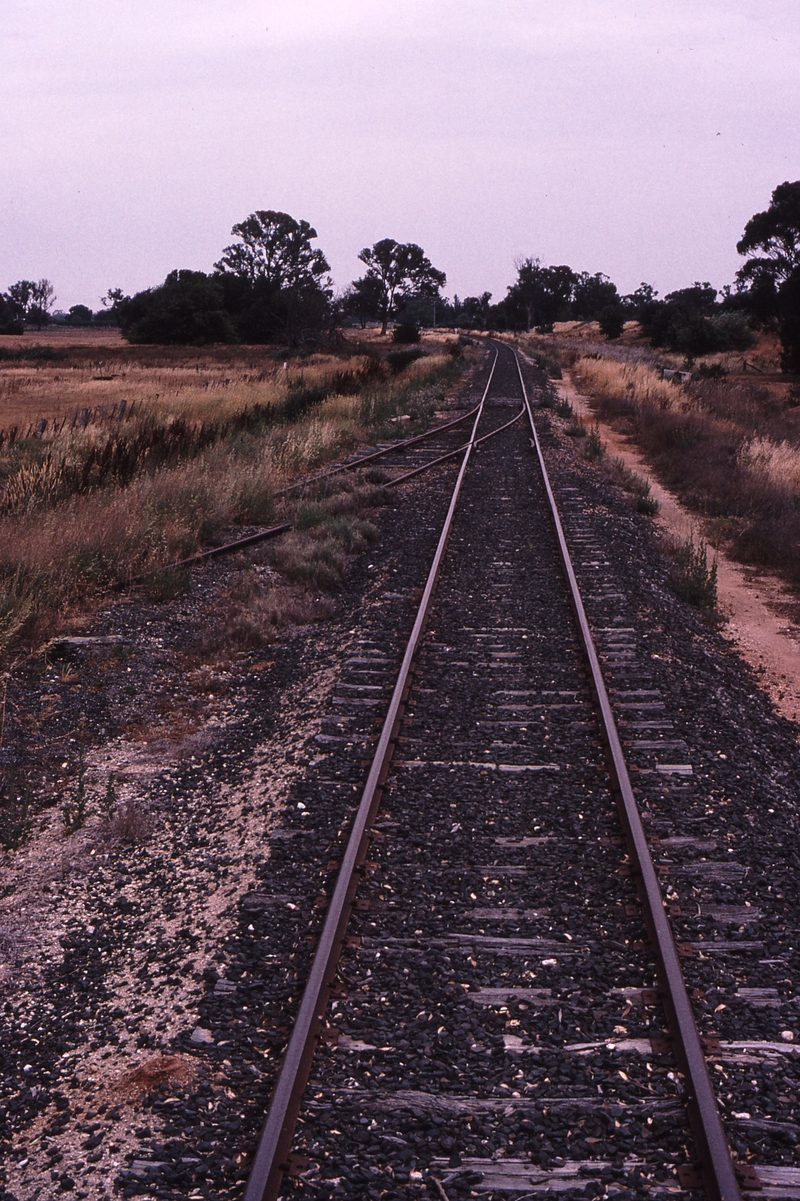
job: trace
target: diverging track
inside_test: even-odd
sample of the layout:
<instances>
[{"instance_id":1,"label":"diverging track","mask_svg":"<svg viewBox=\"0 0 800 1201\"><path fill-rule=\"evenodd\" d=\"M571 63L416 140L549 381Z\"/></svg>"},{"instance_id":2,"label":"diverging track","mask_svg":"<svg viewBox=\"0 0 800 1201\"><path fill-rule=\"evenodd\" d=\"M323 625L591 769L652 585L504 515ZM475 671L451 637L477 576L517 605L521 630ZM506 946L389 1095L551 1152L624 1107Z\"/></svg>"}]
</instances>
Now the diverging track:
<instances>
[{"instance_id":1,"label":"diverging track","mask_svg":"<svg viewBox=\"0 0 800 1201\"><path fill-rule=\"evenodd\" d=\"M515 1196L575 1190L584 1195L632 1191L656 1197L699 1185L698 1162L708 1196L736 1201L738 1190L652 862L647 849L598 664L577 593L568 591L546 484L531 448L532 412L466 456L405 659L328 905L327 918L248 1186L247 1201L295 1194L285 1172L303 1175L299 1195L317 1198ZM508 348L502 348L472 438L506 424L524 402L517 362ZM369 694L379 658L366 646L362 663L351 665L352 688ZM612 616L601 632L606 648L625 645L626 628ZM625 703L648 705L634 688Z\"/></svg>"}]
</instances>

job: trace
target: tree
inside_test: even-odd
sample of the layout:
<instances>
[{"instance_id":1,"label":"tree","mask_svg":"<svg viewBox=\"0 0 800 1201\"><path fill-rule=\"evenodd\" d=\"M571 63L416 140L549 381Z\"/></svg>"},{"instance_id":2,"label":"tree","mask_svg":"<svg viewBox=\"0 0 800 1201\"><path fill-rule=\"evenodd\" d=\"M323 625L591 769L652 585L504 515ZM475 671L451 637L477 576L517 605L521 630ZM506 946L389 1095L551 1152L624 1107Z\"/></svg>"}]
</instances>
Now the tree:
<instances>
[{"instance_id":1,"label":"tree","mask_svg":"<svg viewBox=\"0 0 800 1201\"><path fill-rule=\"evenodd\" d=\"M0 335L22 335L24 331L24 325L15 303L8 293L0 293Z\"/></svg>"},{"instance_id":2,"label":"tree","mask_svg":"<svg viewBox=\"0 0 800 1201\"><path fill-rule=\"evenodd\" d=\"M233 227L231 233L242 241L225 248L215 268L218 272L235 274L252 282L262 278L279 289L317 286L330 267L322 251L311 246L311 242L318 235L306 220L297 221L286 213L270 210L259 210Z\"/></svg>"},{"instance_id":3,"label":"tree","mask_svg":"<svg viewBox=\"0 0 800 1201\"><path fill-rule=\"evenodd\" d=\"M91 324L93 319L93 314L91 309L87 306L82 304L71 306L68 314L65 319L65 324L81 326Z\"/></svg>"},{"instance_id":4,"label":"tree","mask_svg":"<svg viewBox=\"0 0 800 1201\"><path fill-rule=\"evenodd\" d=\"M56 299L54 288L48 279L42 278L33 287L30 307L26 318L40 329L49 321L49 316Z\"/></svg>"},{"instance_id":5,"label":"tree","mask_svg":"<svg viewBox=\"0 0 800 1201\"><path fill-rule=\"evenodd\" d=\"M39 329L48 322L50 311L55 301L54 287L48 279L44 278L36 282L28 280L21 280L9 287L7 295L15 315L15 320L35 324Z\"/></svg>"},{"instance_id":6,"label":"tree","mask_svg":"<svg viewBox=\"0 0 800 1201\"><path fill-rule=\"evenodd\" d=\"M119 307L126 299L123 289L118 288L109 288L105 295L100 298L103 309L95 312L93 318L93 323L106 326L120 326Z\"/></svg>"},{"instance_id":7,"label":"tree","mask_svg":"<svg viewBox=\"0 0 800 1201\"><path fill-rule=\"evenodd\" d=\"M370 286L380 290L379 314L382 322L381 334L386 333L389 318L397 301L415 295L438 297L439 289L446 284L446 274L434 268L421 247L413 243L401 244L390 238L386 238L362 250L358 257L367 266L367 272L361 280L354 281L353 287L366 286L365 280L373 281Z\"/></svg>"},{"instance_id":8,"label":"tree","mask_svg":"<svg viewBox=\"0 0 800 1201\"><path fill-rule=\"evenodd\" d=\"M737 244L739 254L752 256L736 276L742 279L758 278L762 273L771 277L777 286L788 280L800 266L800 181L791 182L785 181L773 191L769 208L755 215L747 222L743 236Z\"/></svg>"},{"instance_id":9,"label":"tree","mask_svg":"<svg viewBox=\"0 0 800 1201\"><path fill-rule=\"evenodd\" d=\"M334 321L329 265L322 251L310 245L318 235L308 222L296 220L288 214L271 210L258 210L231 230L242 241L226 248L215 268L223 284L228 309L242 337L248 341L282 340L291 345L317 339Z\"/></svg>"},{"instance_id":10,"label":"tree","mask_svg":"<svg viewBox=\"0 0 800 1201\"><path fill-rule=\"evenodd\" d=\"M517 282L508 288L507 308L516 319L516 323L527 330L534 326L541 332L550 332L555 321L563 319L569 314L569 307L577 277L567 265L549 267L543 265L539 259L527 257L516 260L515 264L518 274Z\"/></svg>"},{"instance_id":11,"label":"tree","mask_svg":"<svg viewBox=\"0 0 800 1201\"><path fill-rule=\"evenodd\" d=\"M603 308L599 314L598 319L601 333L609 340L617 339L623 334L625 322L625 309L618 297L616 303L612 303Z\"/></svg>"},{"instance_id":12,"label":"tree","mask_svg":"<svg viewBox=\"0 0 800 1201\"><path fill-rule=\"evenodd\" d=\"M233 342L237 340L236 332L224 304L224 293L219 278L190 270L178 270L170 273L162 285L116 301L123 336L131 343L144 343L201 345L216 342Z\"/></svg>"},{"instance_id":13,"label":"tree","mask_svg":"<svg viewBox=\"0 0 800 1201\"><path fill-rule=\"evenodd\" d=\"M346 290L342 298L342 306L345 313L358 321L363 330L368 320L375 320L379 318L382 310L383 288L380 279L367 275L354 281Z\"/></svg>"},{"instance_id":14,"label":"tree","mask_svg":"<svg viewBox=\"0 0 800 1201\"><path fill-rule=\"evenodd\" d=\"M600 320L603 311L618 306L620 301L616 285L602 273L591 275L587 272L581 272L575 279L572 295L571 314L574 319L581 321L589 321Z\"/></svg>"},{"instance_id":15,"label":"tree","mask_svg":"<svg viewBox=\"0 0 800 1201\"><path fill-rule=\"evenodd\" d=\"M781 364L784 371L800 374L800 268L796 268L780 287L779 297L780 306L779 333L783 348Z\"/></svg>"}]
</instances>

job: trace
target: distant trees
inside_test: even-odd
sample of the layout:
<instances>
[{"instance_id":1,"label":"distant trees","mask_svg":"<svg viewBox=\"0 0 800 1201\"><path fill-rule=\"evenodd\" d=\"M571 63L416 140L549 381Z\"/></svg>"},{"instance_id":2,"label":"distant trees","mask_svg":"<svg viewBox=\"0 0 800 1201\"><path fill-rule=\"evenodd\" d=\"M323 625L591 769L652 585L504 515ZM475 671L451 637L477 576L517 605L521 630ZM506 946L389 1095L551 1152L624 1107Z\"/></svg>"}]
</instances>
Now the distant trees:
<instances>
[{"instance_id":1,"label":"distant trees","mask_svg":"<svg viewBox=\"0 0 800 1201\"><path fill-rule=\"evenodd\" d=\"M438 297L439 289L446 284L446 273L435 269L421 247L413 243L402 244L390 238L385 238L362 250L358 257L367 267L366 275L353 282L352 289L372 294L378 297L377 314L382 324L381 334L386 334L389 318L398 302L407 301L414 297Z\"/></svg>"},{"instance_id":2,"label":"distant trees","mask_svg":"<svg viewBox=\"0 0 800 1201\"><path fill-rule=\"evenodd\" d=\"M725 302L718 302L718 293L709 283L696 281L692 286L669 293L663 300L658 300L655 291L648 285L644 285L629 299L632 312L639 321L642 331L654 347L664 346L671 350L683 353L690 359L707 354L725 351L743 351L753 344L754 336L747 322L746 315L726 306Z\"/></svg>"},{"instance_id":3,"label":"distant trees","mask_svg":"<svg viewBox=\"0 0 800 1201\"><path fill-rule=\"evenodd\" d=\"M555 322L568 319L570 315L570 305L577 276L568 266L544 266L540 259L527 257L516 260L517 280L508 289L505 305L516 327L530 329L534 327L541 332L550 332Z\"/></svg>"},{"instance_id":4,"label":"distant trees","mask_svg":"<svg viewBox=\"0 0 800 1201\"><path fill-rule=\"evenodd\" d=\"M64 320L65 324L77 326L83 326L92 324L94 315L92 311L88 306L82 304L72 305Z\"/></svg>"},{"instance_id":5,"label":"distant trees","mask_svg":"<svg viewBox=\"0 0 800 1201\"><path fill-rule=\"evenodd\" d=\"M616 285L605 275L599 272L591 276L587 271L574 276L571 301L571 318L580 321L597 321L605 310L613 310L622 306Z\"/></svg>"},{"instance_id":6,"label":"distant trees","mask_svg":"<svg viewBox=\"0 0 800 1201\"><path fill-rule=\"evenodd\" d=\"M491 304L492 292L485 291L481 295L466 297L460 302L456 296L454 304L454 312L455 324L462 328L484 330L490 328L491 318Z\"/></svg>"},{"instance_id":7,"label":"distant trees","mask_svg":"<svg viewBox=\"0 0 800 1201\"><path fill-rule=\"evenodd\" d=\"M286 213L261 209L233 227L232 233L241 240L225 248L213 274L183 270L171 272L162 285L125 298L116 290L110 290L104 300L118 316L124 336L130 341L203 344L210 342L283 342L293 347L319 338L333 323L334 313L328 263L322 251L310 245L317 235L308 222L296 220Z\"/></svg>"},{"instance_id":8,"label":"distant trees","mask_svg":"<svg viewBox=\"0 0 800 1201\"><path fill-rule=\"evenodd\" d=\"M0 306L0 322L8 326L22 327L17 331L21 333L25 323L35 325L39 330L48 322L55 299L54 287L48 279L44 278L37 281L21 280L10 286L6 294L2 294L2 306Z\"/></svg>"},{"instance_id":9,"label":"distant trees","mask_svg":"<svg viewBox=\"0 0 800 1201\"><path fill-rule=\"evenodd\" d=\"M177 270L170 273L162 285L139 293L117 303L122 333L132 343L186 344L203 344L213 342L232 342L237 340L235 328L225 305L225 296L220 278L189 270Z\"/></svg>"}]
</instances>

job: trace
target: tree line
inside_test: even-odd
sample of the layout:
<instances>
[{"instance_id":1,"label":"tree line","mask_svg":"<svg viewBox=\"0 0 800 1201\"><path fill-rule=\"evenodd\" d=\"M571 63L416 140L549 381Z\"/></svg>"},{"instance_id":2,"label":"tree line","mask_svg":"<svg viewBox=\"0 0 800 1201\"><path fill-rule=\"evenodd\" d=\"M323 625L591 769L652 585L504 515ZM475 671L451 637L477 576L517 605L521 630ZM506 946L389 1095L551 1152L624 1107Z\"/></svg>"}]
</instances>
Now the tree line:
<instances>
[{"instance_id":1,"label":"tree line","mask_svg":"<svg viewBox=\"0 0 800 1201\"><path fill-rule=\"evenodd\" d=\"M749 220L736 249L746 260L732 284L719 292L704 281L660 297L652 286L643 282L635 292L624 296L604 273L577 272L565 265L547 265L532 256L515 261L516 278L496 304L490 292L464 298L443 296L446 274L435 267L419 245L383 238L357 256L366 270L339 295L334 294L329 263L315 242L318 234L308 222L274 210L259 210L232 227L233 242L225 248L211 273L176 269L159 285L127 297L120 289L109 289L100 314L77 304L62 318L68 325L116 321L129 342L191 344L222 342L279 343L294 347L319 344L346 324L379 322L384 335L391 320L407 331L433 325L493 331L550 331L558 321L597 322L606 339L620 338L626 321L637 321L652 344L683 353L690 359L716 351L745 350L754 340L753 329L776 328L782 340L784 370L800 372L800 181L783 183L774 190L769 207ZM49 320L54 296L49 280L20 281L0 295L0 333L22 332L26 324L43 325Z\"/></svg>"}]
</instances>

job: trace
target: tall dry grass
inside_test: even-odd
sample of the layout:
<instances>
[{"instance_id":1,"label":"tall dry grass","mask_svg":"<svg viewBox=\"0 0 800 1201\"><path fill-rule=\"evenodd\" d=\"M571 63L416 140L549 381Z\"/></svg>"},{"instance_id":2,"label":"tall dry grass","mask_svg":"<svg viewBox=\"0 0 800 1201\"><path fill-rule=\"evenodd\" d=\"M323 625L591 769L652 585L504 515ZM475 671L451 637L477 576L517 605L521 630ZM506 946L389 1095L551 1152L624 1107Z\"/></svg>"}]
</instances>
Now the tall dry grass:
<instances>
[{"instance_id":1,"label":"tall dry grass","mask_svg":"<svg viewBox=\"0 0 800 1201\"><path fill-rule=\"evenodd\" d=\"M653 405L664 410L671 409L676 411L685 408L687 397L682 387L662 378L658 371L644 363L626 363L604 358L582 357L575 362L573 374L582 391L601 394L628 397L635 405Z\"/></svg>"},{"instance_id":2,"label":"tall dry grass","mask_svg":"<svg viewBox=\"0 0 800 1201\"><path fill-rule=\"evenodd\" d=\"M693 381L685 386L662 380L645 364L584 357L576 360L574 378L580 389L590 395L598 414L621 425L643 449L659 476L692 510L712 521L717 536L724 540L732 553L744 561L780 571L795 586L800 588L800 433L795 410L756 382L719 379Z\"/></svg>"},{"instance_id":3,"label":"tall dry grass","mask_svg":"<svg viewBox=\"0 0 800 1201\"><path fill-rule=\"evenodd\" d=\"M776 491L782 493L789 499L800 501L800 446L791 444L785 440L777 442L768 437L761 436L750 439L742 445L739 455L739 465L747 472Z\"/></svg>"},{"instance_id":4,"label":"tall dry grass","mask_svg":"<svg viewBox=\"0 0 800 1201\"><path fill-rule=\"evenodd\" d=\"M429 355L397 376L364 356L314 356L300 370L279 368L278 379L237 385L214 410L213 439L190 435L210 428L204 417L208 400L188 390L180 410L141 408L129 422L95 420L84 428L64 427L49 438L5 444L0 462L6 485L0 491L0 647L16 634L39 638L60 611L110 585L193 553L225 527L266 524L273 519L273 491L362 440L406 434L395 418L411 413L422 426L443 400L445 387L458 371L450 355ZM138 454L128 475L112 472L85 480L87 462L94 470L110 447L122 462L131 446ZM141 447L163 449L164 440L176 452L171 456L140 454ZM250 402L256 395L260 407L255 422Z\"/></svg>"}]
</instances>

